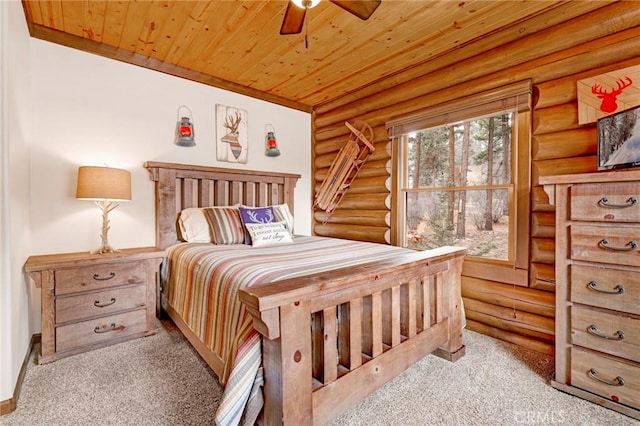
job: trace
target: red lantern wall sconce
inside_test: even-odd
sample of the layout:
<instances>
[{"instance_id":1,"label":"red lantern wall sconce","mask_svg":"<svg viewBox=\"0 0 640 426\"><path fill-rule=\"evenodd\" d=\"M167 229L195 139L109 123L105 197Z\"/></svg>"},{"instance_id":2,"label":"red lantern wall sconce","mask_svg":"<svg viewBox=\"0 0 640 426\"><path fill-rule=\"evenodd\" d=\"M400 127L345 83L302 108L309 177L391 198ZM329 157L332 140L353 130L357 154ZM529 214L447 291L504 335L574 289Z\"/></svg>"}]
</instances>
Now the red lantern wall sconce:
<instances>
[{"instance_id":1,"label":"red lantern wall sconce","mask_svg":"<svg viewBox=\"0 0 640 426\"><path fill-rule=\"evenodd\" d=\"M192 114L190 109L184 105L181 105L178 109L177 115L178 119L176 124L175 139L175 144L181 146L188 147L195 146L195 134L194 130ZM180 114L182 109L188 110L188 115L184 114Z\"/></svg>"},{"instance_id":2,"label":"red lantern wall sconce","mask_svg":"<svg viewBox=\"0 0 640 426\"><path fill-rule=\"evenodd\" d=\"M277 146L274 126L268 123L265 127L265 134L266 132L265 141L265 155L269 157L276 157L280 155L280 151Z\"/></svg>"}]
</instances>

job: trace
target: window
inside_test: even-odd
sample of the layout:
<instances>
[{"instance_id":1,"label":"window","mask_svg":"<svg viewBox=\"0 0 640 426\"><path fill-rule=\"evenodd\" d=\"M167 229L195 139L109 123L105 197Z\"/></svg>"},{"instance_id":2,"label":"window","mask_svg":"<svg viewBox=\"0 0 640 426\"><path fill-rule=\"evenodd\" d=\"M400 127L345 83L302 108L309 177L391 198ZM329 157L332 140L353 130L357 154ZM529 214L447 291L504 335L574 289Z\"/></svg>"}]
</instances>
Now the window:
<instances>
[{"instance_id":1,"label":"window","mask_svg":"<svg viewBox=\"0 0 640 426\"><path fill-rule=\"evenodd\" d=\"M394 150L394 209L397 219L392 233L395 244L421 250L447 245L467 246L469 256L475 260L528 269L529 152L530 116L530 82L525 82L440 105L388 123Z\"/></svg>"}]
</instances>

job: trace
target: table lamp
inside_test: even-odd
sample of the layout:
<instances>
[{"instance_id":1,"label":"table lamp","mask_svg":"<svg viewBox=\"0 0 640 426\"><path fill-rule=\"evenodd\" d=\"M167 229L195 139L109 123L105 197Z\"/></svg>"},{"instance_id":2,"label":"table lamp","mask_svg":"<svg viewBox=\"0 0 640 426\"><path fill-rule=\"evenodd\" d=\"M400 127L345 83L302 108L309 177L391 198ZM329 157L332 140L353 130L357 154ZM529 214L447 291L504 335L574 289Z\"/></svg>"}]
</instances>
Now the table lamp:
<instances>
[{"instance_id":1,"label":"table lamp","mask_svg":"<svg viewBox=\"0 0 640 426\"><path fill-rule=\"evenodd\" d=\"M91 252L94 254L100 254L117 252L109 245L107 234L109 227L108 213L116 208L119 204L113 202L120 201L127 201L131 200L131 175L129 171L114 168L89 166L81 166L78 171L76 199L94 200L96 205L102 209L102 229L101 238L102 244L100 248Z\"/></svg>"}]
</instances>

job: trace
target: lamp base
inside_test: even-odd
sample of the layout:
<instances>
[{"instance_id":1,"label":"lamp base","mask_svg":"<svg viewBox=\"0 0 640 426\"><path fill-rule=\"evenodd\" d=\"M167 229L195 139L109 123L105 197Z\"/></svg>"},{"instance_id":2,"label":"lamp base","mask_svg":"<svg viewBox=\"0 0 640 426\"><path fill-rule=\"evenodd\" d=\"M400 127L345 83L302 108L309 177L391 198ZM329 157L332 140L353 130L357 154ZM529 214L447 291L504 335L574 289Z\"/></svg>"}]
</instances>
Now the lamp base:
<instances>
[{"instance_id":1,"label":"lamp base","mask_svg":"<svg viewBox=\"0 0 640 426\"><path fill-rule=\"evenodd\" d=\"M104 246L104 245L99 248L100 249L93 250L89 253L94 254L98 254L117 253L121 251L122 250L115 249L108 245Z\"/></svg>"},{"instance_id":2,"label":"lamp base","mask_svg":"<svg viewBox=\"0 0 640 426\"><path fill-rule=\"evenodd\" d=\"M104 201L95 201L96 205L102 210L102 227L101 238L102 244L100 248L96 250L91 251L91 254L101 254L114 253L120 251L111 247L108 242L108 238L107 234L110 227L109 226L108 213L120 205L106 200Z\"/></svg>"}]
</instances>

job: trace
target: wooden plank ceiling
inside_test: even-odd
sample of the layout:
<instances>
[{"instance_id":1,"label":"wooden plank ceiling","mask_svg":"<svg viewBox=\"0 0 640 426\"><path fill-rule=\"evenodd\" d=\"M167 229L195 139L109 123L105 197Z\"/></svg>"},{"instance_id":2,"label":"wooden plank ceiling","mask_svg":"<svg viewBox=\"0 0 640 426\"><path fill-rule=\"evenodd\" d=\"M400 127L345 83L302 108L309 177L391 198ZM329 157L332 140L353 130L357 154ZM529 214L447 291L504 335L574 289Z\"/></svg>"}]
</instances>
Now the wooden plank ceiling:
<instances>
[{"instance_id":1,"label":"wooden plank ceiling","mask_svg":"<svg viewBox=\"0 0 640 426\"><path fill-rule=\"evenodd\" d=\"M406 70L442 57L456 49L476 43L485 49L507 43L542 29L540 15L548 15L544 25L557 24L610 3L597 1L438 1L404 1L384 0L372 16L364 22L327 0L307 12L307 27L299 35L280 35L279 31L287 4L283 1L49 1L22 0L32 36L176 75L294 108L307 110ZM452 66L439 60L438 67ZM308 42L305 47L305 32Z\"/></svg>"}]
</instances>

